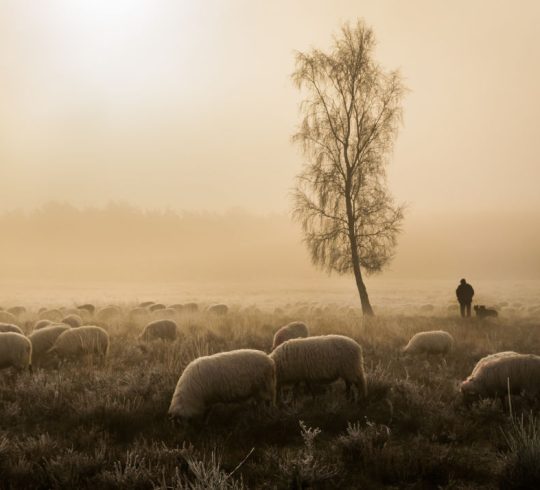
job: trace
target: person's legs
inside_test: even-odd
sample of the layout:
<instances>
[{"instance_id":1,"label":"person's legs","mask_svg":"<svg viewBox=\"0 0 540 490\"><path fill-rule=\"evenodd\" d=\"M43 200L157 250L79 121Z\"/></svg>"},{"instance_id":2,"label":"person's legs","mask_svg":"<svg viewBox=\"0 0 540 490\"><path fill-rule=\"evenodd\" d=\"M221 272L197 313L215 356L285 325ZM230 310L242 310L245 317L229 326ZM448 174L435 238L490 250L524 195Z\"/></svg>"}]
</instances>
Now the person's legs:
<instances>
[{"instance_id":1,"label":"person's legs","mask_svg":"<svg viewBox=\"0 0 540 490\"><path fill-rule=\"evenodd\" d=\"M461 317L465 317L465 305L464 303L460 303L460 309Z\"/></svg>"},{"instance_id":2,"label":"person's legs","mask_svg":"<svg viewBox=\"0 0 540 490\"><path fill-rule=\"evenodd\" d=\"M471 305L472 303L470 302L466 304L467 316L467 317L471 317Z\"/></svg>"}]
</instances>

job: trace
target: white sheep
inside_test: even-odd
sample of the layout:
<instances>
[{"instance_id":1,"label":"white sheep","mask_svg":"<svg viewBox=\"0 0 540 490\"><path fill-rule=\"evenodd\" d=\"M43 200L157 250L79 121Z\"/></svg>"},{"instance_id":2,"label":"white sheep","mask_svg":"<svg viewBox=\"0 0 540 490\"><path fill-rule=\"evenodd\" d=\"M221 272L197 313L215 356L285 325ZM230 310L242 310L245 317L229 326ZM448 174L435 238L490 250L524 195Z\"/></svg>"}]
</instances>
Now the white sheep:
<instances>
[{"instance_id":1,"label":"white sheep","mask_svg":"<svg viewBox=\"0 0 540 490\"><path fill-rule=\"evenodd\" d=\"M152 312L152 317L153 317L158 320L167 319L173 319L177 318L178 314L178 311L174 309L170 308L165 308L163 309L159 309Z\"/></svg>"},{"instance_id":2,"label":"white sheep","mask_svg":"<svg viewBox=\"0 0 540 490\"><path fill-rule=\"evenodd\" d=\"M59 336L64 332L70 329L70 326L63 324L53 324L40 329L36 330L31 334L28 337L32 344L32 362L35 363L44 357L46 353L50 350Z\"/></svg>"},{"instance_id":3,"label":"white sheep","mask_svg":"<svg viewBox=\"0 0 540 490\"><path fill-rule=\"evenodd\" d=\"M27 311L25 307L23 306L13 306L15 307L8 308L7 311L17 317L21 316L22 315Z\"/></svg>"},{"instance_id":4,"label":"white sheep","mask_svg":"<svg viewBox=\"0 0 540 490\"><path fill-rule=\"evenodd\" d=\"M2 323L11 324L15 324L17 321L17 319L13 314L6 311L0 310L0 322Z\"/></svg>"},{"instance_id":5,"label":"white sheep","mask_svg":"<svg viewBox=\"0 0 540 490\"><path fill-rule=\"evenodd\" d=\"M129 316L128 314L129 321L134 322L141 322L146 320L149 316L149 312L146 308L142 307L133 307L129 312Z\"/></svg>"},{"instance_id":6,"label":"white sheep","mask_svg":"<svg viewBox=\"0 0 540 490\"><path fill-rule=\"evenodd\" d=\"M461 383L460 388L464 400L467 404L477 399L484 398L504 398L510 389L510 394L518 394L525 393L536 397L540 395L540 356L529 354L521 354L508 351L491 355L480 360L469 377Z\"/></svg>"},{"instance_id":7,"label":"white sheep","mask_svg":"<svg viewBox=\"0 0 540 490\"><path fill-rule=\"evenodd\" d=\"M275 334L273 340L272 350L273 350L285 341L296 338L304 338L309 336L309 330L306 324L302 322L298 321L294 321L280 328Z\"/></svg>"},{"instance_id":8,"label":"white sheep","mask_svg":"<svg viewBox=\"0 0 540 490\"><path fill-rule=\"evenodd\" d=\"M351 386L355 385L361 398L367 396L367 385L364 371L362 349L360 345L351 338L339 335L325 335L314 337L291 339L278 346L269 356L275 361L276 369L277 383L279 387L286 385L304 382L309 386L313 383L329 383L341 378L345 381L347 395L349 395Z\"/></svg>"},{"instance_id":9,"label":"white sheep","mask_svg":"<svg viewBox=\"0 0 540 490\"><path fill-rule=\"evenodd\" d=\"M246 349L220 353L208 356L200 357L188 364L177 383L168 412L171 417L190 418L206 415L213 404L220 402L235 402L253 398L275 404L276 377L274 361L262 351Z\"/></svg>"},{"instance_id":10,"label":"white sheep","mask_svg":"<svg viewBox=\"0 0 540 490\"><path fill-rule=\"evenodd\" d=\"M58 309L46 309L42 311L41 311L38 316L39 319L45 319L50 320L53 322L57 322L57 323L61 322L61 321L64 316L64 314Z\"/></svg>"},{"instance_id":11,"label":"white sheep","mask_svg":"<svg viewBox=\"0 0 540 490\"><path fill-rule=\"evenodd\" d=\"M155 303L148 306L148 310L152 312L159 310L165 309L167 307L163 304L159 303Z\"/></svg>"},{"instance_id":12,"label":"white sheep","mask_svg":"<svg viewBox=\"0 0 540 490\"><path fill-rule=\"evenodd\" d=\"M139 338L143 340L152 340L156 339L169 340L175 340L177 335L177 325L175 321L165 319L163 320L157 320L147 324Z\"/></svg>"},{"instance_id":13,"label":"white sheep","mask_svg":"<svg viewBox=\"0 0 540 490\"><path fill-rule=\"evenodd\" d=\"M96 312L95 317L96 321L105 323L117 320L121 314L121 310L118 306L112 305L103 307Z\"/></svg>"},{"instance_id":14,"label":"white sheep","mask_svg":"<svg viewBox=\"0 0 540 490\"><path fill-rule=\"evenodd\" d=\"M217 315L219 316L227 314L229 310L228 306L224 304L212 304L207 307L206 312L212 314Z\"/></svg>"},{"instance_id":15,"label":"white sheep","mask_svg":"<svg viewBox=\"0 0 540 490\"><path fill-rule=\"evenodd\" d=\"M7 323L0 323L0 333L11 332L18 333L22 335L24 335L24 333L21 328L16 325Z\"/></svg>"},{"instance_id":16,"label":"white sheep","mask_svg":"<svg viewBox=\"0 0 540 490\"><path fill-rule=\"evenodd\" d=\"M454 343L453 337L446 331L439 330L437 331L430 331L420 332L416 334L411 338L406 346L401 350L407 354L444 354L448 353L453 349Z\"/></svg>"},{"instance_id":17,"label":"white sheep","mask_svg":"<svg viewBox=\"0 0 540 490\"><path fill-rule=\"evenodd\" d=\"M85 311L90 315L92 315L95 311L96 307L92 304L88 303L76 307L80 311Z\"/></svg>"},{"instance_id":18,"label":"white sheep","mask_svg":"<svg viewBox=\"0 0 540 490\"><path fill-rule=\"evenodd\" d=\"M69 329L60 334L51 348L48 352L54 353L61 358L76 358L90 354L96 354L103 357L107 355L109 344L109 335L103 328L96 326L85 326L74 329Z\"/></svg>"},{"instance_id":19,"label":"white sheep","mask_svg":"<svg viewBox=\"0 0 540 490\"><path fill-rule=\"evenodd\" d=\"M83 323L82 317L76 314L70 314L68 315L62 319L61 323L68 325L73 328L75 328L80 327Z\"/></svg>"},{"instance_id":20,"label":"white sheep","mask_svg":"<svg viewBox=\"0 0 540 490\"><path fill-rule=\"evenodd\" d=\"M41 329L53 324L53 321L46 319L42 319L35 322L33 330L35 330Z\"/></svg>"},{"instance_id":21,"label":"white sheep","mask_svg":"<svg viewBox=\"0 0 540 490\"><path fill-rule=\"evenodd\" d=\"M6 368L12 366L19 370L31 369L32 345L28 338L18 333L10 332L6 332L4 333L0 333L0 369Z\"/></svg>"}]
</instances>

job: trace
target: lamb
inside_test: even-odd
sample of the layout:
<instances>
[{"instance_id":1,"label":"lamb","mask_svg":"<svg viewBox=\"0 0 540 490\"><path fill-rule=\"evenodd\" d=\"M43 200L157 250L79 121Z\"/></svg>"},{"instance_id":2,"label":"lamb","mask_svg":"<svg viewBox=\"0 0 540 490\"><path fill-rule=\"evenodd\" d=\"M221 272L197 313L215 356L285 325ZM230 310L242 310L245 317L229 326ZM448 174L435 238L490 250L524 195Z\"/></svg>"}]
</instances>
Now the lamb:
<instances>
[{"instance_id":1,"label":"lamb","mask_svg":"<svg viewBox=\"0 0 540 490\"><path fill-rule=\"evenodd\" d=\"M465 403L469 404L475 400L483 398L505 398L510 388L510 394L519 394L523 393L538 397L540 393L540 356L529 354L523 354L507 351L487 356L479 361L468 378L460 384L460 389Z\"/></svg>"},{"instance_id":2,"label":"lamb","mask_svg":"<svg viewBox=\"0 0 540 490\"><path fill-rule=\"evenodd\" d=\"M21 370L27 369L31 370L32 344L28 338L18 333L12 332L6 332L4 333L0 333L0 369L11 367Z\"/></svg>"},{"instance_id":3,"label":"lamb","mask_svg":"<svg viewBox=\"0 0 540 490\"><path fill-rule=\"evenodd\" d=\"M360 345L351 338L340 335L326 335L312 337L291 339L278 346L270 355L276 365L277 387L304 382L310 387L311 383L329 383L341 378L345 381L347 395L350 395L351 384L356 387L360 397L367 397L367 384L364 372L362 349Z\"/></svg>"},{"instance_id":4,"label":"lamb","mask_svg":"<svg viewBox=\"0 0 540 490\"><path fill-rule=\"evenodd\" d=\"M197 358L189 364L180 377L176 386L168 412L171 417L190 419L206 415L213 404L220 402L224 403L241 401L252 397L275 405L276 381L276 375L274 361L262 351L247 349L242 349Z\"/></svg>"},{"instance_id":5,"label":"lamb","mask_svg":"<svg viewBox=\"0 0 540 490\"><path fill-rule=\"evenodd\" d=\"M228 306L224 304L212 304L207 307L206 311L211 314L219 316L227 314L229 310Z\"/></svg>"},{"instance_id":6,"label":"lamb","mask_svg":"<svg viewBox=\"0 0 540 490\"><path fill-rule=\"evenodd\" d=\"M306 324L302 322L298 321L294 321L280 328L275 334L273 340L272 350L275 350L279 345L288 340L296 338L304 338L309 336L309 330Z\"/></svg>"},{"instance_id":7,"label":"lamb","mask_svg":"<svg viewBox=\"0 0 540 490\"><path fill-rule=\"evenodd\" d=\"M17 321L16 317L13 314L6 311L0 311L0 322L8 324L15 324Z\"/></svg>"},{"instance_id":8,"label":"lamb","mask_svg":"<svg viewBox=\"0 0 540 490\"><path fill-rule=\"evenodd\" d=\"M475 305L474 308L475 313L478 318L483 319L489 317L498 317L498 313L495 309L487 308L483 305Z\"/></svg>"},{"instance_id":9,"label":"lamb","mask_svg":"<svg viewBox=\"0 0 540 490\"><path fill-rule=\"evenodd\" d=\"M28 337L32 344L32 362L35 364L45 356L47 352L51 349L58 337L64 332L71 328L67 325L58 324L54 325L50 325L35 331Z\"/></svg>"},{"instance_id":10,"label":"lamb","mask_svg":"<svg viewBox=\"0 0 540 490\"><path fill-rule=\"evenodd\" d=\"M62 358L77 358L89 354L96 354L103 357L107 355L109 344L109 335L103 328L96 326L85 326L74 329L69 329L60 334L51 348L47 353L53 353Z\"/></svg>"},{"instance_id":11,"label":"lamb","mask_svg":"<svg viewBox=\"0 0 540 490\"><path fill-rule=\"evenodd\" d=\"M82 318L78 315L74 314L71 314L66 316L66 317L62 319L61 323L68 325L73 328L75 328L80 327L83 323L83 322Z\"/></svg>"},{"instance_id":12,"label":"lamb","mask_svg":"<svg viewBox=\"0 0 540 490\"><path fill-rule=\"evenodd\" d=\"M139 338L146 341L155 339L170 340L175 341L177 334L177 325L175 321L165 319L161 320L154 321L146 325L144 329Z\"/></svg>"},{"instance_id":13,"label":"lamb","mask_svg":"<svg viewBox=\"0 0 540 490\"><path fill-rule=\"evenodd\" d=\"M420 332L414 335L402 350L405 354L444 354L448 353L453 349L454 341L453 337L446 331L439 330L437 331L432 331Z\"/></svg>"},{"instance_id":14,"label":"lamb","mask_svg":"<svg viewBox=\"0 0 540 490\"><path fill-rule=\"evenodd\" d=\"M34 330L36 330L41 329L53 324L54 323L50 320L46 319L40 319L42 320L38 320L34 325Z\"/></svg>"},{"instance_id":15,"label":"lamb","mask_svg":"<svg viewBox=\"0 0 540 490\"><path fill-rule=\"evenodd\" d=\"M0 333L11 332L17 333L23 335L24 335L24 333L21 328L14 324L4 323L0 323Z\"/></svg>"}]
</instances>

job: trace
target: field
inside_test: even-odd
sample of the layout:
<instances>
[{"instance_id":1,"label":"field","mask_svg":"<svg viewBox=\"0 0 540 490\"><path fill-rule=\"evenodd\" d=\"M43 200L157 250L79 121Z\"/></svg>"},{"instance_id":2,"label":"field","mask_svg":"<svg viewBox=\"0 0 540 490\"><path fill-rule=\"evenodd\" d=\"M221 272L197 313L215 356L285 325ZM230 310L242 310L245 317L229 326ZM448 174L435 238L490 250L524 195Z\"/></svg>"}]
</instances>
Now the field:
<instances>
[{"instance_id":1,"label":"field","mask_svg":"<svg viewBox=\"0 0 540 490\"><path fill-rule=\"evenodd\" d=\"M375 287L377 317L367 321L361 318L353 292L296 290L289 295L255 292L225 296L223 289L205 297L201 292L186 297L170 291L143 297L137 292L124 302L112 293L112 299L122 307L123 315L104 324L111 337L110 355L103 365L89 359L19 374L6 370L0 372L0 488L141 488L235 489L240 488L426 488L540 488L540 436L536 435L535 403L517 397L512 400L512 411L504 410L500 401L484 401L466 410L460 399L458 385L482 356L505 349L540 354L540 296L537 284L519 285L519 289L506 285L504 294L493 286L483 301L500 309L500 318L488 321L462 320L457 316L451 289L402 286L384 294ZM318 388L315 396L302 392L293 397L290 392L275 409L247 403L215 406L207 423L185 425L170 421L166 414L175 384L184 367L197 356L240 348L270 349L274 330L292 320L305 320L313 334L338 333L354 338L363 346L369 393L366 401L357 404L346 399L342 382ZM146 321L131 321L128 312L140 300L150 299L170 303L197 299L202 307L219 295L231 305L229 314L219 318L203 312L178 315L180 337L173 343L158 342L143 344L136 339ZM456 338L456 350L445 357L404 358L399 351L414 332L444 328ZM29 333L40 305L71 308L76 294L63 291L40 296L28 289L28 295L13 290L2 302L3 308L24 303L29 309L17 322ZM86 297L105 304L105 298L86 292Z\"/></svg>"}]
</instances>

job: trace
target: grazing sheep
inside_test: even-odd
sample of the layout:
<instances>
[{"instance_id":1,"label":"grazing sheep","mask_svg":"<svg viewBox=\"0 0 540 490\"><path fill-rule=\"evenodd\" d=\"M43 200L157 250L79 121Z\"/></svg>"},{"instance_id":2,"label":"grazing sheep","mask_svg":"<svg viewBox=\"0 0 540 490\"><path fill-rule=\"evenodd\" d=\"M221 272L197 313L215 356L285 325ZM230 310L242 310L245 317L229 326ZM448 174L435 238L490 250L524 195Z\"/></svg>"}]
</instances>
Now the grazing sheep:
<instances>
[{"instance_id":1,"label":"grazing sheep","mask_svg":"<svg viewBox=\"0 0 540 490\"><path fill-rule=\"evenodd\" d=\"M177 334L177 324L171 320L164 319L151 322L145 327L139 338L146 341L155 339L170 340L175 341Z\"/></svg>"},{"instance_id":2,"label":"grazing sheep","mask_svg":"<svg viewBox=\"0 0 540 490\"><path fill-rule=\"evenodd\" d=\"M407 354L446 354L452 350L454 343L453 337L446 331L439 330L437 331L432 331L420 332L414 335L403 349L402 351Z\"/></svg>"},{"instance_id":3,"label":"grazing sheep","mask_svg":"<svg viewBox=\"0 0 540 490\"><path fill-rule=\"evenodd\" d=\"M121 316L121 311L119 307L114 305L110 305L102 308L97 311L95 317L97 321L106 323L112 321L116 320Z\"/></svg>"},{"instance_id":4,"label":"grazing sheep","mask_svg":"<svg viewBox=\"0 0 540 490\"><path fill-rule=\"evenodd\" d=\"M27 311L25 307L23 306L13 306L15 307L8 308L7 311L17 317L23 314Z\"/></svg>"},{"instance_id":5,"label":"grazing sheep","mask_svg":"<svg viewBox=\"0 0 540 490\"><path fill-rule=\"evenodd\" d=\"M96 307L92 304L88 303L86 304L85 304L78 306L77 307L78 310L82 310L88 312L91 316L95 311Z\"/></svg>"},{"instance_id":6,"label":"grazing sheep","mask_svg":"<svg viewBox=\"0 0 540 490\"><path fill-rule=\"evenodd\" d=\"M246 349L242 349L197 358L189 364L180 377L176 386L168 412L171 417L190 418L206 415L213 404L221 402L225 403L241 401L252 397L275 404L276 377L274 361L262 351Z\"/></svg>"},{"instance_id":7,"label":"grazing sheep","mask_svg":"<svg viewBox=\"0 0 540 490\"><path fill-rule=\"evenodd\" d=\"M227 314L229 310L228 306L224 304L213 304L208 306L206 310L207 312L208 313L220 316Z\"/></svg>"},{"instance_id":8,"label":"grazing sheep","mask_svg":"<svg viewBox=\"0 0 540 490\"><path fill-rule=\"evenodd\" d=\"M174 305L170 305L168 308L175 310L178 313L182 313L184 309L184 305L182 304L172 304Z\"/></svg>"},{"instance_id":9,"label":"grazing sheep","mask_svg":"<svg viewBox=\"0 0 540 490\"><path fill-rule=\"evenodd\" d=\"M148 310L152 312L159 310L165 309L167 307L163 304L159 303L155 304L153 304L149 306L148 305Z\"/></svg>"},{"instance_id":10,"label":"grazing sheep","mask_svg":"<svg viewBox=\"0 0 540 490\"><path fill-rule=\"evenodd\" d=\"M194 313L198 311L199 309L199 307L197 303L191 302L189 303L184 304L184 311L190 313Z\"/></svg>"},{"instance_id":11,"label":"grazing sheep","mask_svg":"<svg viewBox=\"0 0 540 490\"><path fill-rule=\"evenodd\" d=\"M21 328L14 324L2 323L0 323L0 333L11 332L18 333L22 335L24 335L24 333Z\"/></svg>"},{"instance_id":12,"label":"grazing sheep","mask_svg":"<svg viewBox=\"0 0 540 490\"><path fill-rule=\"evenodd\" d=\"M309 331L307 326L304 322L296 321L288 324L280 328L275 334L273 340L272 350L273 350L285 341L296 338L304 338L309 336Z\"/></svg>"},{"instance_id":13,"label":"grazing sheep","mask_svg":"<svg viewBox=\"0 0 540 490\"><path fill-rule=\"evenodd\" d=\"M74 314L71 314L62 319L61 323L68 325L73 328L75 328L80 327L83 323L83 322L82 318L78 315Z\"/></svg>"},{"instance_id":14,"label":"grazing sheep","mask_svg":"<svg viewBox=\"0 0 540 490\"><path fill-rule=\"evenodd\" d=\"M96 326L84 326L74 329L69 329L62 333L56 340L54 344L48 352L57 354L61 358L77 358L87 354L96 354L104 357L107 354L109 345L109 335L103 328Z\"/></svg>"},{"instance_id":15,"label":"grazing sheep","mask_svg":"<svg viewBox=\"0 0 540 490\"><path fill-rule=\"evenodd\" d=\"M41 319L51 320L53 322L57 322L57 323L61 322L61 321L64 316L62 312L60 310L56 309L52 309L48 310L47 309L39 313L38 318Z\"/></svg>"},{"instance_id":16,"label":"grazing sheep","mask_svg":"<svg viewBox=\"0 0 540 490\"><path fill-rule=\"evenodd\" d=\"M50 320L46 319L41 319L43 320L38 320L34 325L34 330L38 330L53 324L54 323Z\"/></svg>"},{"instance_id":17,"label":"grazing sheep","mask_svg":"<svg viewBox=\"0 0 540 490\"><path fill-rule=\"evenodd\" d=\"M144 321L149 317L149 313L147 309L143 307L135 307L130 310L129 315L129 320L133 322L137 322Z\"/></svg>"},{"instance_id":18,"label":"grazing sheep","mask_svg":"<svg viewBox=\"0 0 540 490\"><path fill-rule=\"evenodd\" d=\"M510 388L510 394L518 394L525 393L536 397L540 395L540 356L529 354L523 354L507 351L487 356L479 361L468 378L460 384L460 389L465 403L469 404L475 400L483 398L500 398L504 399Z\"/></svg>"},{"instance_id":19,"label":"grazing sheep","mask_svg":"<svg viewBox=\"0 0 540 490\"><path fill-rule=\"evenodd\" d=\"M27 369L31 369L32 345L29 339L23 335L13 332L7 332L3 333L0 333L0 369L6 368L12 366L19 370Z\"/></svg>"},{"instance_id":20,"label":"grazing sheep","mask_svg":"<svg viewBox=\"0 0 540 490\"><path fill-rule=\"evenodd\" d=\"M32 344L32 362L35 363L42 359L45 355L52 347L59 336L64 332L70 329L69 325L62 324L64 325L50 325L35 331L28 337Z\"/></svg>"},{"instance_id":21,"label":"grazing sheep","mask_svg":"<svg viewBox=\"0 0 540 490\"><path fill-rule=\"evenodd\" d=\"M481 319L489 317L498 317L498 313L495 309L487 308L483 305L475 305L474 308L475 313L477 317Z\"/></svg>"},{"instance_id":22,"label":"grazing sheep","mask_svg":"<svg viewBox=\"0 0 540 490\"><path fill-rule=\"evenodd\" d=\"M155 304L153 301L144 301L146 302L141 302L138 306L143 308L147 308L152 305Z\"/></svg>"},{"instance_id":23,"label":"grazing sheep","mask_svg":"<svg viewBox=\"0 0 540 490\"><path fill-rule=\"evenodd\" d=\"M340 378L345 381L347 395L350 394L351 385L355 385L361 397L367 397L367 385L363 367L362 347L351 338L339 335L325 335L312 337L291 339L278 346L269 356L275 361L276 367L277 383L279 387L290 384L297 384L304 381L309 387L311 383L330 383Z\"/></svg>"},{"instance_id":24,"label":"grazing sheep","mask_svg":"<svg viewBox=\"0 0 540 490\"><path fill-rule=\"evenodd\" d=\"M15 324L17 321L16 317L13 314L6 311L0 311L0 322L2 323L11 324Z\"/></svg>"}]
</instances>

